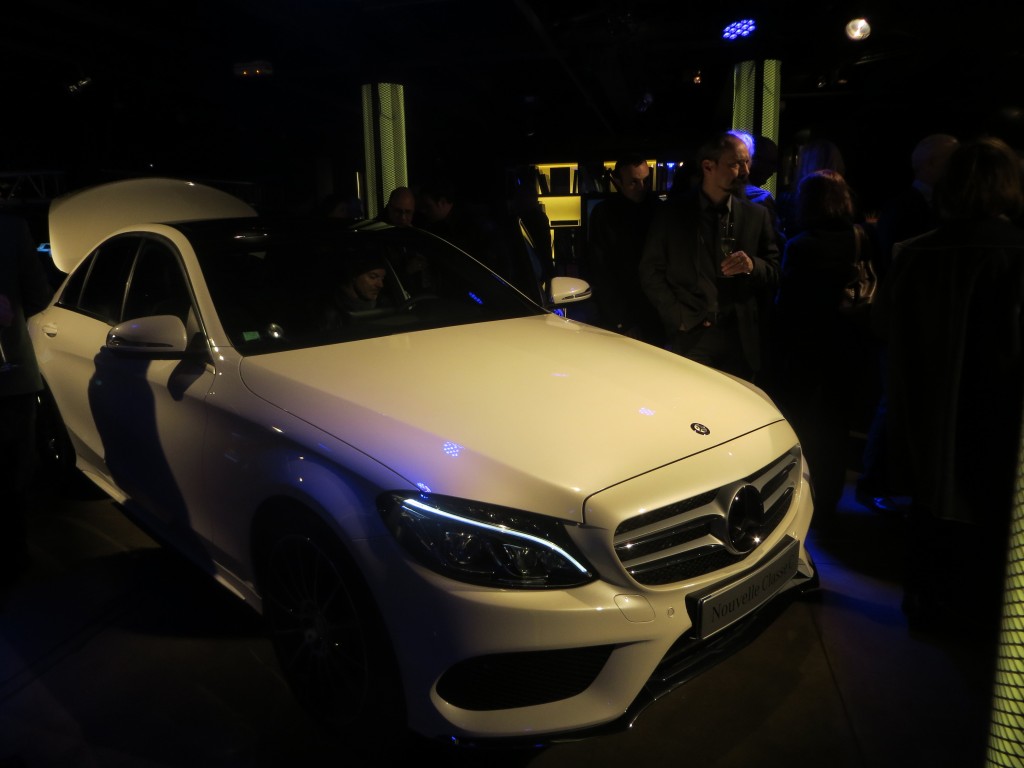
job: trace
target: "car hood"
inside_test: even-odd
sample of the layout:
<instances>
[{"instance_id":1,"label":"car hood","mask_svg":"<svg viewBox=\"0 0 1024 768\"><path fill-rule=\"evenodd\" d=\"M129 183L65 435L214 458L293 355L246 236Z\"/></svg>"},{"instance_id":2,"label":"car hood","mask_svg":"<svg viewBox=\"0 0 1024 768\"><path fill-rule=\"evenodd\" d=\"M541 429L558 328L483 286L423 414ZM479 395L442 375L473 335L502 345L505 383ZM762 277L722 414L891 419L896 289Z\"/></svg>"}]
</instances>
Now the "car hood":
<instances>
[{"instance_id":1,"label":"car hood","mask_svg":"<svg viewBox=\"0 0 1024 768\"><path fill-rule=\"evenodd\" d=\"M425 490L519 507L579 520L583 499L590 494L783 419L779 412L762 394L742 382L658 348L553 315L540 316L447 328L245 358L239 368L244 384L258 396L359 449Z\"/></svg>"}]
</instances>

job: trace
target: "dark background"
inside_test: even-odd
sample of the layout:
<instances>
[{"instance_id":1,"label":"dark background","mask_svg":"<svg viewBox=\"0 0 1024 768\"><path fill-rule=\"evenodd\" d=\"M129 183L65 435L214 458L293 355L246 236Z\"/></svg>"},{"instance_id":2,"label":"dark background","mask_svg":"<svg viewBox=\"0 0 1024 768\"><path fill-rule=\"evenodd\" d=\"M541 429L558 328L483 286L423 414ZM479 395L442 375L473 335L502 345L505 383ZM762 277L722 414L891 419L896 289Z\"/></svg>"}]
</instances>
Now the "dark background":
<instances>
[{"instance_id":1,"label":"dark background","mask_svg":"<svg viewBox=\"0 0 1024 768\"><path fill-rule=\"evenodd\" d=\"M956 5L814 2L764 4L581 0L291 0L24 0L5 6L0 27L0 172L53 171L61 174L63 191L106 179L141 174L175 175L253 183L263 189L269 205L308 206L329 186L348 193L363 162L360 85L371 82L401 82L405 87L411 184L442 168L482 195L500 194L503 174L519 163L606 160L631 149L661 159L688 159L701 139L730 125L732 68L737 61L768 57L782 60L781 146L784 154L810 136L834 139L846 156L849 180L870 209L910 179L909 152L922 135L940 130L965 137L990 132L1024 146L1020 6ZM860 44L846 40L842 24L855 12L867 15L875 33ZM757 33L731 44L720 38L726 22L745 17L757 19ZM236 75L239 64L268 62L273 73L252 79ZM637 109L647 93L650 106Z\"/></svg>"}]
</instances>

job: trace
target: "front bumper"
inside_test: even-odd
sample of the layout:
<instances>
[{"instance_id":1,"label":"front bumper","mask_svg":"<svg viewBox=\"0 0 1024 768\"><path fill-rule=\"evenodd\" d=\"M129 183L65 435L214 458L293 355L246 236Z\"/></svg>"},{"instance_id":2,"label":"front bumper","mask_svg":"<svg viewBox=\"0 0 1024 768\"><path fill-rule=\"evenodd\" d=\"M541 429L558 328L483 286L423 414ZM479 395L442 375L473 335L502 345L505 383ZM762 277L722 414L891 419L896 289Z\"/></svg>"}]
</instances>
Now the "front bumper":
<instances>
[{"instance_id":1,"label":"front bumper","mask_svg":"<svg viewBox=\"0 0 1024 768\"><path fill-rule=\"evenodd\" d=\"M816 585L815 568L804 544L813 511L806 465L800 456L787 507L758 547L720 568L670 583L642 584L633 577L615 543L621 522L683 496L696 496L746 478L792 448L795 440L788 426L784 422L595 495L587 503L587 524L572 533L602 578L572 590L531 591L487 589L455 582L402 560L387 567L389 586L379 595L402 668L411 728L421 734L460 742L507 741L533 743L574 738L580 733L627 724L645 705L716 660L759 625L760 616L784 594Z\"/></svg>"}]
</instances>

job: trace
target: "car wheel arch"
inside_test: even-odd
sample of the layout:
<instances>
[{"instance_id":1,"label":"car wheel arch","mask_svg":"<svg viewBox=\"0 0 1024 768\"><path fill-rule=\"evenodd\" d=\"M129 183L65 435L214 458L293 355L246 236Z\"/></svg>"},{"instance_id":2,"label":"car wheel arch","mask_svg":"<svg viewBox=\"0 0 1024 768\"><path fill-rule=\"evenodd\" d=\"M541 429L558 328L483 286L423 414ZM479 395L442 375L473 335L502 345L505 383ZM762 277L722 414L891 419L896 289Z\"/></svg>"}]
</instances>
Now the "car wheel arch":
<instances>
[{"instance_id":1,"label":"car wheel arch","mask_svg":"<svg viewBox=\"0 0 1024 768\"><path fill-rule=\"evenodd\" d=\"M77 460L75 448L57 403L47 382L43 378L43 388L36 393L37 407L35 426L35 449L40 471L50 485L62 493L79 479L80 474L76 465Z\"/></svg>"}]
</instances>

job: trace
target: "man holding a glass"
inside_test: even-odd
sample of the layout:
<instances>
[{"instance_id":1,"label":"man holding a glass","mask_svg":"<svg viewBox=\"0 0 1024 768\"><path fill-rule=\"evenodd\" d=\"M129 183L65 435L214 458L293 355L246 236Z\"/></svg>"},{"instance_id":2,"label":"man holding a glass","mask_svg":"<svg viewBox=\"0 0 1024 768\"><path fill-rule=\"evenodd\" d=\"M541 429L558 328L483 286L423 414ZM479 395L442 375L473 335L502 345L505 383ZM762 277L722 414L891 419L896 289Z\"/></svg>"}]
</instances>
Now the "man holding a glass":
<instances>
[{"instance_id":1,"label":"man holding a glass","mask_svg":"<svg viewBox=\"0 0 1024 768\"><path fill-rule=\"evenodd\" d=\"M779 274L779 254L768 210L744 199L751 160L746 146L735 134L723 133L699 147L696 160L701 175L698 187L671 196L652 221L640 263L640 278L645 292L657 309L670 337L670 348L676 353L751 381L763 367L768 314Z\"/></svg>"}]
</instances>

